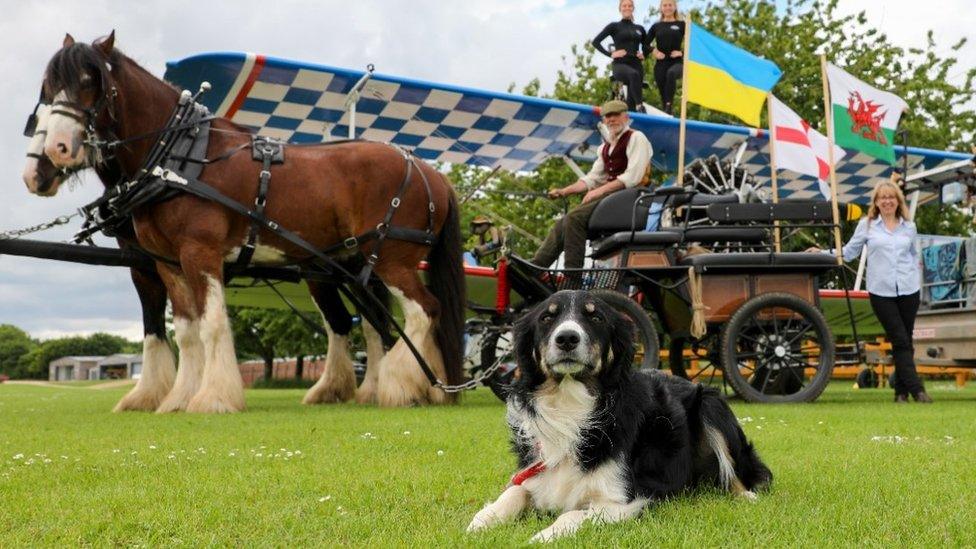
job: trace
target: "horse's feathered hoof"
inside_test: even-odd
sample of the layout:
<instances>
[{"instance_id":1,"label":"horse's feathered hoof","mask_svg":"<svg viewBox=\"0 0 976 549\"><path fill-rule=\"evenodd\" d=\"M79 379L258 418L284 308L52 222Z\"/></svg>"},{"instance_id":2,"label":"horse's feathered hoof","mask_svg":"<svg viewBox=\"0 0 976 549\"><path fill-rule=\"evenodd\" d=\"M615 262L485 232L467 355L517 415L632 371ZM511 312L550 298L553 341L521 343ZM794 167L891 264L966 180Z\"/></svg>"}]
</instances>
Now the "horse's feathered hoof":
<instances>
[{"instance_id":1,"label":"horse's feathered hoof","mask_svg":"<svg viewBox=\"0 0 976 549\"><path fill-rule=\"evenodd\" d=\"M159 406L165 397L165 394L145 390L133 389L120 400L113 409L113 412L134 411L155 411Z\"/></svg>"}]
</instances>

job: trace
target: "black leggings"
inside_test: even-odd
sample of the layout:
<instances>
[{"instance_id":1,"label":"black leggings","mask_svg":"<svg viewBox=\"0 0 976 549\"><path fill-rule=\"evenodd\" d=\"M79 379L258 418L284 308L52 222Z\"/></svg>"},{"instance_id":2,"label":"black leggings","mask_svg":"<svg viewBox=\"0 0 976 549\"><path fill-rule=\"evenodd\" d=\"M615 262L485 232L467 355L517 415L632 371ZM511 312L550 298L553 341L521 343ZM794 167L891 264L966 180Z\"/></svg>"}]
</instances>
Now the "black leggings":
<instances>
[{"instance_id":1,"label":"black leggings","mask_svg":"<svg viewBox=\"0 0 976 549\"><path fill-rule=\"evenodd\" d=\"M885 330L886 336L892 346L892 353L895 366L895 379L893 388L896 394L910 394L915 395L925 390L922 382L917 374L914 361L913 330L916 314L919 307L920 294L917 292L912 294L894 297L886 297L870 294L870 301L873 311Z\"/></svg>"},{"instance_id":2,"label":"black leggings","mask_svg":"<svg viewBox=\"0 0 976 549\"><path fill-rule=\"evenodd\" d=\"M615 60L612 64L612 75L613 79L626 85L627 87L627 93L626 102L630 111L636 111L638 106L643 104L642 89L644 77L643 66L636 58L632 60Z\"/></svg>"},{"instance_id":3,"label":"black leggings","mask_svg":"<svg viewBox=\"0 0 976 549\"><path fill-rule=\"evenodd\" d=\"M683 66L681 58L671 58L669 59L657 60L654 67L654 72L655 82L662 99L662 107L668 114L672 114L672 104L676 92L677 82L682 76Z\"/></svg>"}]
</instances>

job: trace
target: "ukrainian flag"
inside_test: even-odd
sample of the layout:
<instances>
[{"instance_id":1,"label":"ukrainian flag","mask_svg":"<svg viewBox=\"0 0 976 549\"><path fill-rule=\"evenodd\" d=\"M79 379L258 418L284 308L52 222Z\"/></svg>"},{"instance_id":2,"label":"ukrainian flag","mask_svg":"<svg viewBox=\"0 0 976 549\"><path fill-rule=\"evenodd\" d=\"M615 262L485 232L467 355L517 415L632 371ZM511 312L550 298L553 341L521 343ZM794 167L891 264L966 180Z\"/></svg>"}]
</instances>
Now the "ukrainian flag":
<instances>
[{"instance_id":1,"label":"ukrainian flag","mask_svg":"<svg viewBox=\"0 0 976 549\"><path fill-rule=\"evenodd\" d=\"M781 77L782 71L773 63L723 41L696 24L691 23L688 50L685 54L685 80L683 84L687 100L710 109L732 114L753 127L760 126L760 114L767 94Z\"/></svg>"}]
</instances>

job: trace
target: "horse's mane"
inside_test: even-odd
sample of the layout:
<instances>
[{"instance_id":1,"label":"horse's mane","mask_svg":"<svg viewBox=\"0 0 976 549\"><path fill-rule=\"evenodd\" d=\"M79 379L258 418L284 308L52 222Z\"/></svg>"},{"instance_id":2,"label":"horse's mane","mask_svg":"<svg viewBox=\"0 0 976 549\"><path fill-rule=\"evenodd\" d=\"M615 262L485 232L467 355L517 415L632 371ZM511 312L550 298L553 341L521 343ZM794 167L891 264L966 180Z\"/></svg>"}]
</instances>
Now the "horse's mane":
<instances>
[{"instance_id":1,"label":"horse's mane","mask_svg":"<svg viewBox=\"0 0 976 549\"><path fill-rule=\"evenodd\" d=\"M126 56L116 48L112 49L107 59L105 54L89 44L77 42L58 51L49 62L45 72L43 92L46 99L51 100L55 94L63 89L71 99L76 100L83 88L82 76L87 74L100 83L100 89L102 94L113 85L113 78L110 66L120 70L129 70L141 74L140 80L159 82L178 94L179 88L154 75ZM242 133L254 133L251 129L233 122L228 119L224 119L233 129Z\"/></svg>"},{"instance_id":2,"label":"horse's mane","mask_svg":"<svg viewBox=\"0 0 976 549\"><path fill-rule=\"evenodd\" d=\"M111 76L109 67L106 63L115 65L121 62L122 54L113 49L107 60L103 54L88 44L77 42L60 50L52 57L46 69L43 87L43 92L46 98L52 99L54 94L64 90L70 98L77 99L83 87L82 76L87 74L100 83L102 91L110 88Z\"/></svg>"}]
</instances>

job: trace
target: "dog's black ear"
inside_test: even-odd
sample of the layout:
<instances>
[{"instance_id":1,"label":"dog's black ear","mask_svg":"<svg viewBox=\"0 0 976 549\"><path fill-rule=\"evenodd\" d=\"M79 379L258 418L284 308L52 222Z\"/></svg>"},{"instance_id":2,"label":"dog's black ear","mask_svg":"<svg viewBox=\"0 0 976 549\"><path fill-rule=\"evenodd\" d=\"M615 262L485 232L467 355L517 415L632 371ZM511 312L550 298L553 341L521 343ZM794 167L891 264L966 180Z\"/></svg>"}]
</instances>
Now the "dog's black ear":
<instances>
[{"instance_id":1,"label":"dog's black ear","mask_svg":"<svg viewBox=\"0 0 976 549\"><path fill-rule=\"evenodd\" d=\"M535 330L537 322L537 313L542 304L540 304L530 310L519 318L513 327L514 347L514 354L517 364L521 369L523 373L527 371L534 371L538 369L539 360L538 351L535 344Z\"/></svg>"},{"instance_id":2,"label":"dog's black ear","mask_svg":"<svg viewBox=\"0 0 976 549\"><path fill-rule=\"evenodd\" d=\"M610 324L610 352L608 358L610 366L606 369L616 377L623 377L629 373L635 354L635 328L634 323L628 316L608 307L608 311L612 311L612 320Z\"/></svg>"}]
</instances>

